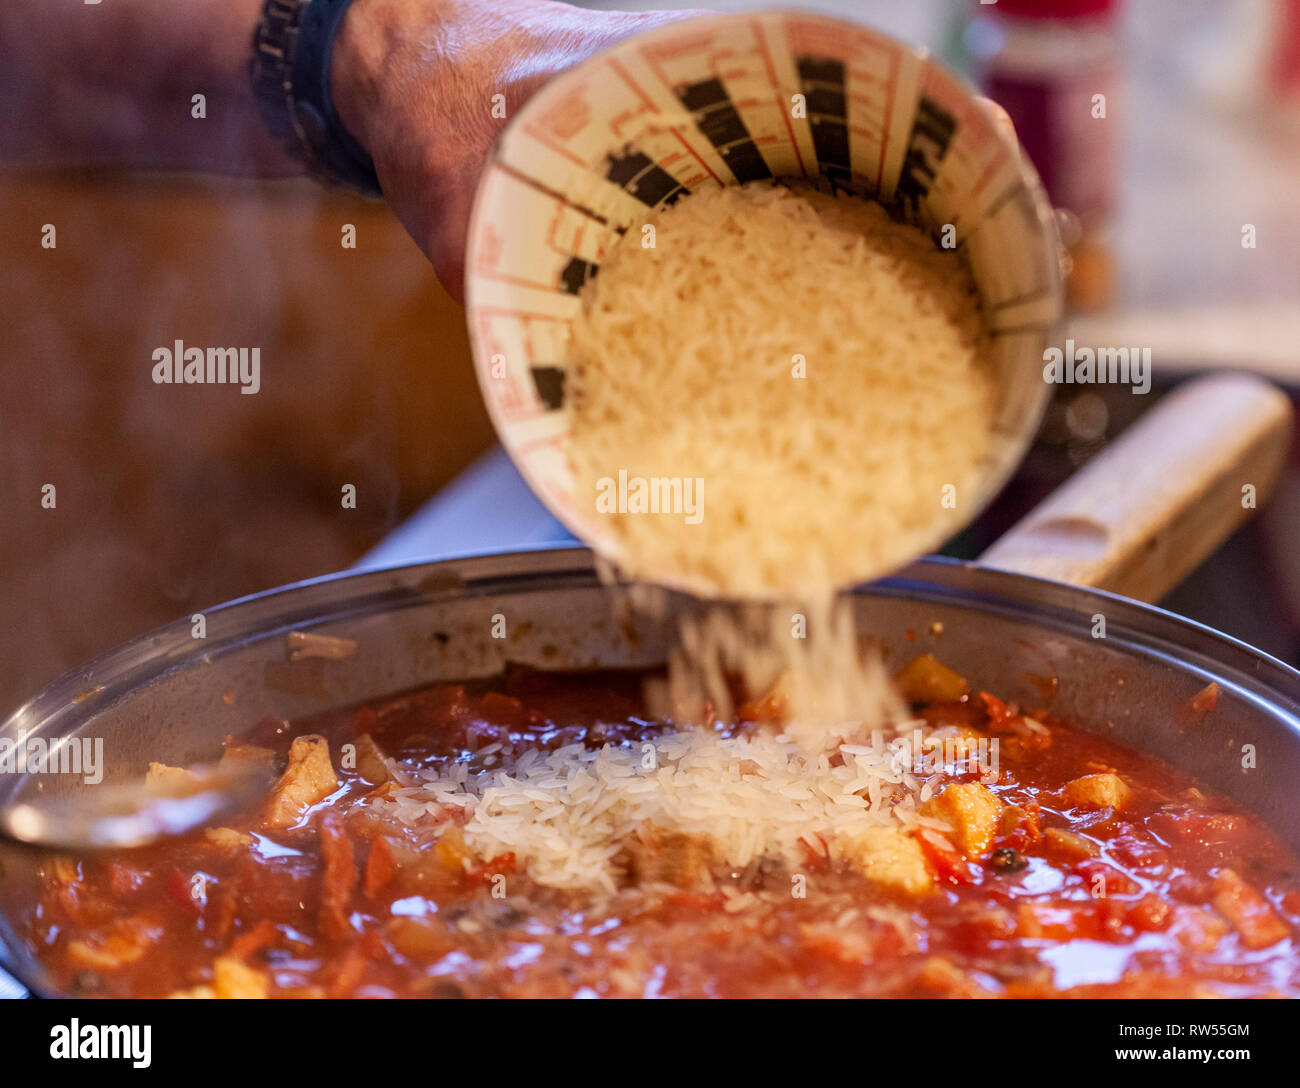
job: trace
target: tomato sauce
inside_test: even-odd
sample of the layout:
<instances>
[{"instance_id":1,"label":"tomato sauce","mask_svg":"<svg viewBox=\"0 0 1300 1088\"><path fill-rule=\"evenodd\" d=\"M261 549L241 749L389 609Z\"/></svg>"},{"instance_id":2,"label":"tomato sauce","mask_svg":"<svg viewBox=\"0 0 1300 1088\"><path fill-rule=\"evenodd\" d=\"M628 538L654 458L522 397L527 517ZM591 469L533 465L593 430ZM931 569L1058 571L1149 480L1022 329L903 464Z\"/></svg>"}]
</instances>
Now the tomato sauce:
<instances>
[{"instance_id":1,"label":"tomato sauce","mask_svg":"<svg viewBox=\"0 0 1300 1088\"><path fill-rule=\"evenodd\" d=\"M376 812L370 801L388 788L357 742L364 737L404 767L431 767L469 759L490 743L507 753L531 746L628 744L666 728L642 717L640 674L618 672L551 674L514 668L492 683L449 684L300 722L263 721L232 748L268 748L282 767L294 737L313 733L329 742L335 786L288 824L271 827L260 805L221 828L135 851L50 860L26 933L59 988L84 996L986 996L1300 996L1300 861L1259 819L1152 757L1038 712L1033 723L989 694L917 708L930 721L959 722L999 740L995 828L978 849L963 847L961 834L925 829L916 834L934 885L918 895L883 886L815 851L798 870L774 861L674 882L634 880L606 898L538 886L511 854L474 857L453 829L437 836ZM339 756L349 744L358 750L354 766Z\"/></svg>"}]
</instances>

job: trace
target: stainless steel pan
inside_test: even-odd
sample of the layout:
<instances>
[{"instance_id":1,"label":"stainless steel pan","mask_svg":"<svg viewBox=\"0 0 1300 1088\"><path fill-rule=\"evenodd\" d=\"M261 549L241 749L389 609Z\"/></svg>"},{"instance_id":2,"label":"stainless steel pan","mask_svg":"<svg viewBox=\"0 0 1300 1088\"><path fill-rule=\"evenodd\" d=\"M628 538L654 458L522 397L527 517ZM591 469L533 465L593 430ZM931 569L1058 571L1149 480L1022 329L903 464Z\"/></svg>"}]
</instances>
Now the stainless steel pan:
<instances>
[{"instance_id":1,"label":"stainless steel pan","mask_svg":"<svg viewBox=\"0 0 1300 1088\"><path fill-rule=\"evenodd\" d=\"M243 732L265 714L290 718L448 678L492 674L509 659L549 668L644 665L662 662L678 612L699 606L679 596L664 619L620 616L586 549L566 548L454 559L383 571L323 578L226 604L205 613L206 638L198 639L189 618L117 649L60 678L8 718L0 737L103 738L110 779L140 773L151 759L176 764L212 757L224 734ZM1035 707L1044 703L1043 677L1058 678L1051 709L1164 758L1255 809L1300 850L1300 673L1225 635L1166 612L1108 592L968 563L930 559L853 594L860 629L883 639L894 665L928 649L979 687ZM1215 379L1176 394L1096 465L1086 469L996 547L989 561L1048 570L1156 594L1220 540L1241 517L1240 486L1268 492L1290 429L1286 401L1256 381ZM20 921L31 903L37 858L27 851L0 855L0 963L39 994L53 991L20 936ZM91 788L72 775L0 775L0 800ZM354 641L348 655L300 656L288 636L295 631ZM1217 707L1193 712L1191 700L1212 683L1220 688ZM1153 490L1143 480L1190 458L1199 459ZM1254 745L1255 768L1243 770L1242 745ZM491 637L496 615L505 616L507 638ZM1238 514L1213 507L1230 493ZM1188 473L1201 479L1194 489L1181 486ZM1117 486L1114 462L1126 467Z\"/></svg>"}]
</instances>

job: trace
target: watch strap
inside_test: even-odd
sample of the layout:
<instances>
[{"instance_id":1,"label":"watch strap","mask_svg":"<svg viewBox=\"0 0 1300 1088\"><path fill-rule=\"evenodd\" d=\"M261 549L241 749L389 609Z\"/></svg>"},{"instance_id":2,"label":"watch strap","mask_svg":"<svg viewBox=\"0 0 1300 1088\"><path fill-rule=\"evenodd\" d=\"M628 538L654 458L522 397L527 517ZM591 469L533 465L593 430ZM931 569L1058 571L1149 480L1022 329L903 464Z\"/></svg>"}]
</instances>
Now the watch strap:
<instances>
[{"instance_id":1,"label":"watch strap","mask_svg":"<svg viewBox=\"0 0 1300 1088\"><path fill-rule=\"evenodd\" d=\"M335 111L330 90L330 75L333 44L352 0L266 0L254 38L250 74L254 96L271 133L305 166L309 174L326 183L346 186L371 196L382 195L372 159L345 128Z\"/></svg>"}]
</instances>

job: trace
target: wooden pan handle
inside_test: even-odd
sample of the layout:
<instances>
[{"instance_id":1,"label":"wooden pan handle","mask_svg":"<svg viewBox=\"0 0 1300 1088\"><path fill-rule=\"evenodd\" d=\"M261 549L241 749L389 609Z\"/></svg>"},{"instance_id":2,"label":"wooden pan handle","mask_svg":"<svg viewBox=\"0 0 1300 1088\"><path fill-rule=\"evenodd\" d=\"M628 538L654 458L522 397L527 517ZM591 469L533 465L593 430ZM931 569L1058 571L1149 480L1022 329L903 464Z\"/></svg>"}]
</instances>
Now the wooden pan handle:
<instances>
[{"instance_id":1,"label":"wooden pan handle","mask_svg":"<svg viewBox=\"0 0 1300 1088\"><path fill-rule=\"evenodd\" d=\"M1145 601L1157 601L1206 558L1266 499L1277 479L1290 445L1293 412L1287 395L1260 378L1242 373L1223 373L1188 382L1169 394L993 545L979 559L981 565L1108 590Z\"/></svg>"}]
</instances>

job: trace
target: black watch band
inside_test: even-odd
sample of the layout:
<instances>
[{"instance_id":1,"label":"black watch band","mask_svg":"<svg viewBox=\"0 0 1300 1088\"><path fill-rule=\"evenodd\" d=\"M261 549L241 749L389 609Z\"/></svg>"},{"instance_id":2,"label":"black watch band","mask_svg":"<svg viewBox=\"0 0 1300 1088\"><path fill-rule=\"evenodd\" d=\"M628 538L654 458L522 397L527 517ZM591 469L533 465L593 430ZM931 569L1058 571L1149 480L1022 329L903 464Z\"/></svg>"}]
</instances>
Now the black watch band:
<instances>
[{"instance_id":1,"label":"black watch band","mask_svg":"<svg viewBox=\"0 0 1300 1088\"><path fill-rule=\"evenodd\" d=\"M370 196L382 195L372 159L345 129L334 108L330 91L330 66L334 40L352 0L265 0L262 17L254 35L250 74L253 93L270 131L315 179L329 184L346 186Z\"/></svg>"}]
</instances>

